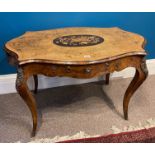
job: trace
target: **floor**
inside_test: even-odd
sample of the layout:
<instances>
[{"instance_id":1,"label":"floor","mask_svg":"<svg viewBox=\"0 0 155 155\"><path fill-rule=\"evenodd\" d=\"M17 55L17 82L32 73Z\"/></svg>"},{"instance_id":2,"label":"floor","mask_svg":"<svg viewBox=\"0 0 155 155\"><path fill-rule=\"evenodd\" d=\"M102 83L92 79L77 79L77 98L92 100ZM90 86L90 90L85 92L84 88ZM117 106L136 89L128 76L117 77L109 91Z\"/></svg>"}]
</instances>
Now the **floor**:
<instances>
[{"instance_id":1,"label":"floor","mask_svg":"<svg viewBox=\"0 0 155 155\"><path fill-rule=\"evenodd\" d=\"M80 131L84 131L86 133L90 135L104 135L112 133L112 126L117 126L118 128L122 128L128 125L136 125L140 122L144 122L146 120L151 118L155 118L155 76L149 76L145 82L133 96L129 105L129 121L125 121L123 118L122 103L124 93L131 80L130 78L122 79L112 79L109 85L105 85L103 81L91 83L72 86L66 86L55 88L48 89L44 90L40 90L36 96L37 103L39 115L39 126L38 131L36 136L33 140L41 138L52 138L56 136L60 136L73 135ZM16 92L11 94L0 95L0 142L28 142L32 140L31 138L30 135L32 127L31 115L26 105Z\"/></svg>"}]
</instances>

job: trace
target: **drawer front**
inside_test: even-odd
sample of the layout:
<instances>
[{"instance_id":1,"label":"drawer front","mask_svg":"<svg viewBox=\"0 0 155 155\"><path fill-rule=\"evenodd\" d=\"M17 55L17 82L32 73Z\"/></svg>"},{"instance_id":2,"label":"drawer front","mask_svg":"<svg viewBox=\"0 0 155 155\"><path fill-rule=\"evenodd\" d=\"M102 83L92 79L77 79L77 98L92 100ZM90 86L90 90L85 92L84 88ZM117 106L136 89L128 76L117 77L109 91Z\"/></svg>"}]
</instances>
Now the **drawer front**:
<instances>
[{"instance_id":1,"label":"drawer front","mask_svg":"<svg viewBox=\"0 0 155 155\"><path fill-rule=\"evenodd\" d=\"M141 57L135 56L131 56L133 57L128 57L110 61L105 62L101 63L92 64L82 65L73 65L59 64L41 63L32 63L23 65L24 71L25 72L27 73L27 76L38 74L42 74L48 76L54 77L55 76L60 76L78 78L90 78L98 76L105 74L115 72L113 71L118 71L122 70L127 67L136 67L139 63L140 65Z\"/></svg>"},{"instance_id":2,"label":"drawer front","mask_svg":"<svg viewBox=\"0 0 155 155\"><path fill-rule=\"evenodd\" d=\"M52 71L54 75L60 76L64 76L76 78L91 78L97 76L98 76L104 73L105 69L104 70L104 65L102 64L95 64L93 65L80 65L76 66L72 65L56 65L52 66ZM108 72L108 69L107 70Z\"/></svg>"}]
</instances>

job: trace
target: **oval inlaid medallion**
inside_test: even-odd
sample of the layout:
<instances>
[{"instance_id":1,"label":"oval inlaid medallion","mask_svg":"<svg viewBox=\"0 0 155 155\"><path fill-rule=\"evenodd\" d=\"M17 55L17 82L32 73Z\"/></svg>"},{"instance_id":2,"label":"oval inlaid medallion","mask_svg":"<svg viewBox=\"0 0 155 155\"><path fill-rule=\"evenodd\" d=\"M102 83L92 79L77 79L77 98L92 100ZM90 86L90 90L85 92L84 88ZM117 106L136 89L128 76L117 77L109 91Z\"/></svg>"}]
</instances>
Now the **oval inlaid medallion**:
<instances>
[{"instance_id":1,"label":"oval inlaid medallion","mask_svg":"<svg viewBox=\"0 0 155 155\"><path fill-rule=\"evenodd\" d=\"M60 46L73 47L89 46L91 46L99 44L103 42L105 40L102 37L94 35L90 35L84 34L82 35L71 35L59 37L53 40L53 43Z\"/></svg>"}]
</instances>

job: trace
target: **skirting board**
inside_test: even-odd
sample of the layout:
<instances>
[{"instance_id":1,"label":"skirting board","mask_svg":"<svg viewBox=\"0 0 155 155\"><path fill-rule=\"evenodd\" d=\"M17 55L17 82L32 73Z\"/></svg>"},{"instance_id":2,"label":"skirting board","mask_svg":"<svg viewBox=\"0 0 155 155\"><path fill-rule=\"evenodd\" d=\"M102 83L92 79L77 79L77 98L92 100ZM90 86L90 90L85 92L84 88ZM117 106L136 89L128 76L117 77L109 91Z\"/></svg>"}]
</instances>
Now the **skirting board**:
<instances>
[{"instance_id":1,"label":"skirting board","mask_svg":"<svg viewBox=\"0 0 155 155\"><path fill-rule=\"evenodd\" d=\"M104 77L93 78L89 79L79 79L60 77L62 78L56 77L47 77L40 75L39 76L39 84L38 88L40 89L44 89L49 88L62 86L67 85L74 85L79 84L86 83L103 80ZM2 94L15 93L16 91L15 86L16 74L9 74L7 75L1 75L0 78L0 94ZM135 72L134 68L129 67L124 70L120 72L116 72L112 73L110 78L126 78L133 77ZM149 75L151 75L155 74L155 59L151 59L147 60L147 66L149 71ZM28 81L29 88L32 89L33 89L34 85L33 79L31 77Z\"/></svg>"}]
</instances>

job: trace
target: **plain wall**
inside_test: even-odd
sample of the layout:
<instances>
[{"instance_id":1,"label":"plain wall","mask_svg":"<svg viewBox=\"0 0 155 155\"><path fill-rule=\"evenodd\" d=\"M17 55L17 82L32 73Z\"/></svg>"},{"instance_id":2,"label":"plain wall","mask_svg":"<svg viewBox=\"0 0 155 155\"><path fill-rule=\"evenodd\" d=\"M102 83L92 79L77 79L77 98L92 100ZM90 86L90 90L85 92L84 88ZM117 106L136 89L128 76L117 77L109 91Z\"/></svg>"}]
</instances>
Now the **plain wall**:
<instances>
[{"instance_id":1,"label":"plain wall","mask_svg":"<svg viewBox=\"0 0 155 155\"><path fill-rule=\"evenodd\" d=\"M3 47L6 41L8 41L13 38L23 34L26 31L30 31L50 29L68 27L112 27L116 26L126 30L141 34L142 35L147 39L147 44L146 49L148 53L147 59L151 59L155 58L155 22L155 13L139 13L141 12L135 13L114 13L116 12L106 13L102 12L98 13L88 13L80 13L76 12L72 13L53 13L55 12L47 13L11 13L2 13L1 11L0 16L0 74L6 74L15 73L16 69L8 64L5 53L3 50Z\"/></svg>"}]
</instances>

